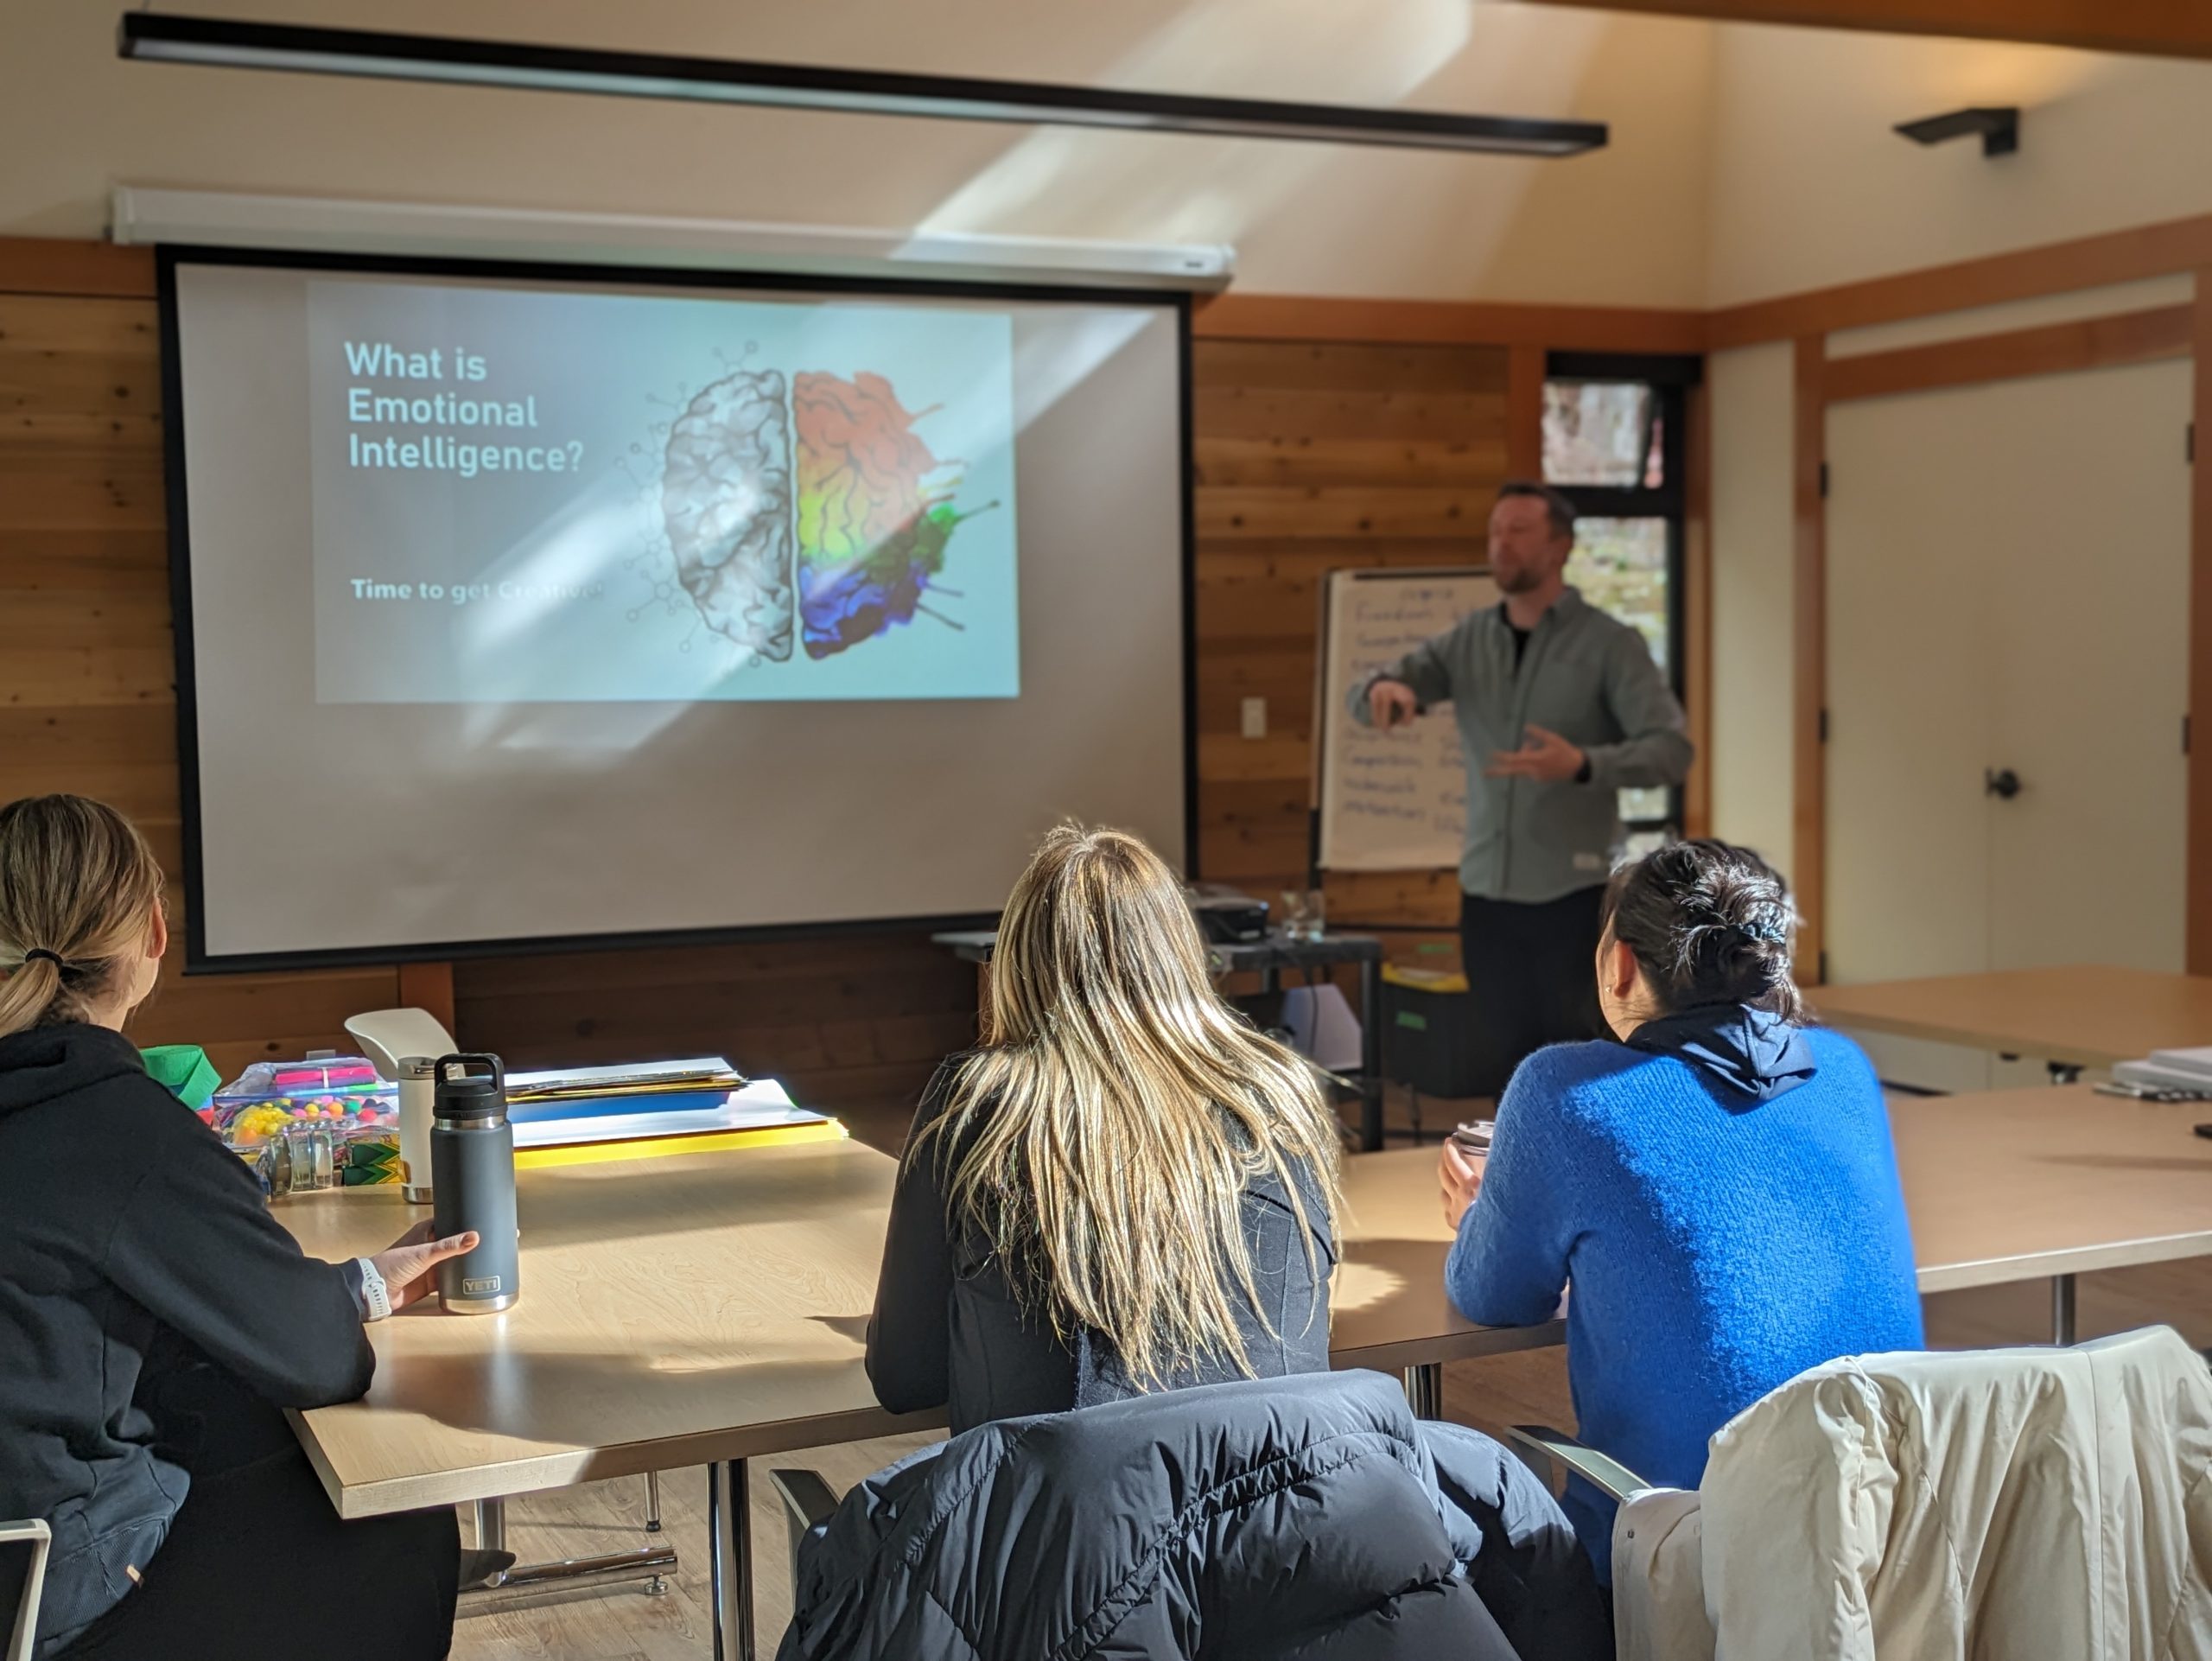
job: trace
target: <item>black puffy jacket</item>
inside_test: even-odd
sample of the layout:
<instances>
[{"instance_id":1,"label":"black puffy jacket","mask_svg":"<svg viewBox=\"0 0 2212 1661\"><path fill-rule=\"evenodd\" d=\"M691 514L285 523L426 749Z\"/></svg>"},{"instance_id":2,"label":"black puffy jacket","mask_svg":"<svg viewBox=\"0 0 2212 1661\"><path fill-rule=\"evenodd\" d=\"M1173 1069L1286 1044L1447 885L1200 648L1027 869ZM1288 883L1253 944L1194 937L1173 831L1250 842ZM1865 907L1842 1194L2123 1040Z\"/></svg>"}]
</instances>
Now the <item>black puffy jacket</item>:
<instances>
[{"instance_id":1,"label":"black puffy jacket","mask_svg":"<svg viewBox=\"0 0 2212 1661\"><path fill-rule=\"evenodd\" d=\"M1374 1372L1342 1372L1217 1384L981 1427L918 1454L861 1484L800 1552L796 1612L779 1661L1116 1661L1188 1657L1218 1661L1458 1661L1502 1655L1501 1635L1523 1661L1574 1661L1611 1656L1611 1638L1587 1562L1551 1495L1494 1441L1459 1427L1414 1421L1397 1383Z\"/></svg>"}]
</instances>

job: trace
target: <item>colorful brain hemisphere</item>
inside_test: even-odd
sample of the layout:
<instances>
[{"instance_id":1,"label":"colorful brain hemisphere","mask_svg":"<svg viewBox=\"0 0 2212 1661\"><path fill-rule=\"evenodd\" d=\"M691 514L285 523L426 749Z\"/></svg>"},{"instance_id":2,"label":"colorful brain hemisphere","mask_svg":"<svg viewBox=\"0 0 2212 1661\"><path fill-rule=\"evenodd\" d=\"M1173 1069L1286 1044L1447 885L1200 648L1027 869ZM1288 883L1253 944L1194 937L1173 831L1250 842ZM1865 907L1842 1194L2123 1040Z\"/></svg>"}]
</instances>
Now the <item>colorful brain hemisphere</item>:
<instances>
[{"instance_id":1,"label":"colorful brain hemisphere","mask_svg":"<svg viewBox=\"0 0 2212 1661\"><path fill-rule=\"evenodd\" d=\"M794 615L791 451L784 375L777 370L734 372L699 391L671 426L665 449L661 491L662 519L681 582L709 627L764 659L781 662L791 656Z\"/></svg>"},{"instance_id":2,"label":"colorful brain hemisphere","mask_svg":"<svg viewBox=\"0 0 2212 1661\"><path fill-rule=\"evenodd\" d=\"M827 373L799 372L794 377L792 410L798 440L798 580L803 641L809 657L818 659L842 652L912 620L930 578L942 570L947 543L957 519L947 493L932 494L926 481L941 464L911 430L913 421L883 377L863 372L849 381Z\"/></svg>"}]
</instances>

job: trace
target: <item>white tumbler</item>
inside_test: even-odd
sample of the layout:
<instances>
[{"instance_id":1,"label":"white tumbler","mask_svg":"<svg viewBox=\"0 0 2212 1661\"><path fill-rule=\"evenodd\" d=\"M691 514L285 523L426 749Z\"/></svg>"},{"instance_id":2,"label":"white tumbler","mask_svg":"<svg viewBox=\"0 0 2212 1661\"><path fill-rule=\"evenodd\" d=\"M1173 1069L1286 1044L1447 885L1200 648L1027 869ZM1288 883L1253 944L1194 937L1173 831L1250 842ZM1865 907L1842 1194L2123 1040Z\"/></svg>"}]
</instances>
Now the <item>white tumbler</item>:
<instances>
[{"instance_id":1,"label":"white tumbler","mask_svg":"<svg viewBox=\"0 0 2212 1661\"><path fill-rule=\"evenodd\" d=\"M407 1203L428 1205L433 1202L431 1141L434 1111L435 1060L429 1057L410 1055L398 1062L398 1117L403 1196Z\"/></svg>"}]
</instances>

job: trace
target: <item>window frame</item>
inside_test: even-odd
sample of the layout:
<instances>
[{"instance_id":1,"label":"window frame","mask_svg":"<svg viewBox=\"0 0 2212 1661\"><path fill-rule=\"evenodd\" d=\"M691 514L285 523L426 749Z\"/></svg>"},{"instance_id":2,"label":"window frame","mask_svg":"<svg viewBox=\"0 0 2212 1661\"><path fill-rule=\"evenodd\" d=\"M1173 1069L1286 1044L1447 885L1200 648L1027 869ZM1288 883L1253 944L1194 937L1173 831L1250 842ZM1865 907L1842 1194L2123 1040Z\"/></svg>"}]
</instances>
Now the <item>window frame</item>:
<instances>
[{"instance_id":1,"label":"window frame","mask_svg":"<svg viewBox=\"0 0 2212 1661\"><path fill-rule=\"evenodd\" d=\"M1548 353L1544 382L1636 383L1650 388L1660 427L1661 483L1657 486L1610 486L1544 481L1571 501L1579 518L1616 519L1662 519L1666 524L1667 678L1678 701L1685 700L1687 683L1687 427L1688 391L1702 381L1703 362L1698 356L1558 352ZM1624 819L1624 829L1631 836L1654 831L1680 836L1685 818L1685 790L1679 785L1669 787L1667 812L1662 818Z\"/></svg>"}]
</instances>

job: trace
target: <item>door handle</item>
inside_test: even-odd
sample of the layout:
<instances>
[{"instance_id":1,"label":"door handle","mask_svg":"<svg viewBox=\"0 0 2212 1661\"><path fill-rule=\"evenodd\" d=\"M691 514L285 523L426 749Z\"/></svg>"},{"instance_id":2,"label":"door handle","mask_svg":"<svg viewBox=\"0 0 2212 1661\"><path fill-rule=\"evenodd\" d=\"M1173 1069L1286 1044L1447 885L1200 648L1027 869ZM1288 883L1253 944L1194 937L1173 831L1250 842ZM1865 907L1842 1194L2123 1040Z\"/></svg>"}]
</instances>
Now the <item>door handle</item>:
<instances>
[{"instance_id":1,"label":"door handle","mask_svg":"<svg viewBox=\"0 0 2212 1661\"><path fill-rule=\"evenodd\" d=\"M2018 774L2012 768L1989 769L1985 768L1985 793L2008 800L2017 796L2023 787Z\"/></svg>"}]
</instances>

